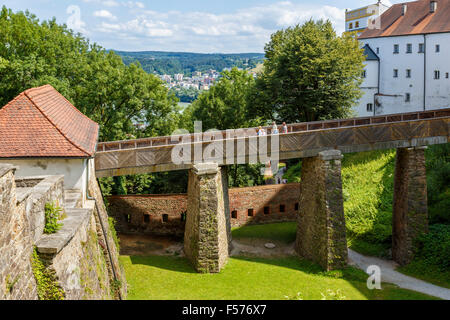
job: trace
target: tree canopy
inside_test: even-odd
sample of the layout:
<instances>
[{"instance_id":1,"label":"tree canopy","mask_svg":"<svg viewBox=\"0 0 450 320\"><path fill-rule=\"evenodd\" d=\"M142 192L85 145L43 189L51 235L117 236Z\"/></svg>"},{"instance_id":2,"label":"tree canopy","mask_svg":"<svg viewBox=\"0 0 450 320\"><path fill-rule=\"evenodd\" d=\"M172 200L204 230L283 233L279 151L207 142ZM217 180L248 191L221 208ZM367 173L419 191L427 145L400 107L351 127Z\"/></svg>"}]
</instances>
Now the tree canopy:
<instances>
[{"instance_id":1,"label":"tree canopy","mask_svg":"<svg viewBox=\"0 0 450 320\"><path fill-rule=\"evenodd\" d=\"M271 41L265 46L266 58L263 71L258 78L253 95L253 112L267 118L274 118L280 121L293 122L312 121L344 117L350 115L351 108L360 96L361 74L363 70L364 55L355 36L351 34L344 34L338 37L330 21L316 21L311 20L306 23L278 31L271 36Z\"/></svg>"},{"instance_id":2,"label":"tree canopy","mask_svg":"<svg viewBox=\"0 0 450 320\"><path fill-rule=\"evenodd\" d=\"M41 22L34 15L27 12L14 13L4 6L0 13L0 108L21 92L29 88L47 84L52 85L81 111L100 124L100 140L125 139L129 137L138 137L170 134L177 126L179 115L176 99L156 76L148 74L137 64L125 65L120 57L113 52L109 52L96 44L92 44L79 34L75 34L64 25L58 25L55 19Z\"/></svg>"}]
</instances>

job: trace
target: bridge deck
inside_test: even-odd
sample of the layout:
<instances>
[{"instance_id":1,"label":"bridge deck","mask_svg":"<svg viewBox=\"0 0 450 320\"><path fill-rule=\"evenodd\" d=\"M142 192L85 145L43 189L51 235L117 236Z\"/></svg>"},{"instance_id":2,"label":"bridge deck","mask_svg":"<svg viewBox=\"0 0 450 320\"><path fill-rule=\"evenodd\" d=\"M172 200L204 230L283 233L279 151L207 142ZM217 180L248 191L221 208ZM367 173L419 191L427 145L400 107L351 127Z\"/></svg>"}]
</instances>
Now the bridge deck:
<instances>
[{"instance_id":1,"label":"bridge deck","mask_svg":"<svg viewBox=\"0 0 450 320\"><path fill-rule=\"evenodd\" d=\"M338 149L345 153L394 148L420 146L447 143L450 138L450 108L437 110L380 116L302 123L288 125L288 133L272 136L270 127L265 128L268 133L267 140L269 156L273 137L279 139L279 160L316 156L318 152L328 149ZM234 163L253 163L257 161L266 162L265 158L257 159L258 147L254 142L261 139L255 136L256 128L243 129L243 136L230 138L230 132L220 131L207 141L201 141L201 134L193 134L140 139L99 143L95 159L97 176L101 177L186 169L191 168L190 164L173 164L171 155L174 146L203 150L213 143L219 143L223 145L223 154L216 155L218 164L232 164L224 158L229 149L245 145L245 157L234 155ZM191 162L194 163L194 152L191 152Z\"/></svg>"}]
</instances>

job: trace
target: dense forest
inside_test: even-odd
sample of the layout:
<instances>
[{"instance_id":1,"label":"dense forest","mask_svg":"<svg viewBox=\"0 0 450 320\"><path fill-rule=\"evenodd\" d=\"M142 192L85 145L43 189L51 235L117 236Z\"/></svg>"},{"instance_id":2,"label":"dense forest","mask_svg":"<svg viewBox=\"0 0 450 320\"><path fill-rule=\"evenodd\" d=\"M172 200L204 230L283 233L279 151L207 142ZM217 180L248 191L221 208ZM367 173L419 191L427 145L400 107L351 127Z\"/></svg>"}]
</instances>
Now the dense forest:
<instances>
[{"instance_id":1,"label":"dense forest","mask_svg":"<svg viewBox=\"0 0 450 320\"><path fill-rule=\"evenodd\" d=\"M134 62L139 62L144 70L149 73L164 74L175 74L180 73L189 76L196 71L204 72L212 69L220 72L225 68L229 68L236 67L246 69L250 69L255 68L258 64L262 62L264 58L264 54L260 53L224 54L207 54L193 53L171 52L152 51L136 52L115 51L115 53L121 56L125 64L130 64Z\"/></svg>"}]
</instances>

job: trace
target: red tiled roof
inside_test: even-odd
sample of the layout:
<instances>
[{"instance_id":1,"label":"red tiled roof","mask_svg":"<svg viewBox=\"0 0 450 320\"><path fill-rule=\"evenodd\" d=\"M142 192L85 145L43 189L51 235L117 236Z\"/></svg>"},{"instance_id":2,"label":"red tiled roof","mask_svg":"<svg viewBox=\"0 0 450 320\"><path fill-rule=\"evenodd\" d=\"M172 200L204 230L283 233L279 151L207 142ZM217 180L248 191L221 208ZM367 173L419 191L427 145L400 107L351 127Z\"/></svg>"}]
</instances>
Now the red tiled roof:
<instances>
[{"instance_id":1,"label":"red tiled roof","mask_svg":"<svg viewBox=\"0 0 450 320\"><path fill-rule=\"evenodd\" d=\"M450 32L450 0L435 0L437 3L437 9L434 13L430 12L430 0L421 0L412 2L406 2L407 8L406 14L402 16L402 8L403 4L395 4L381 15L381 29L367 29L360 35L359 39L363 39L379 37L396 36L419 34L425 34L445 32Z\"/></svg>"},{"instance_id":2,"label":"red tiled roof","mask_svg":"<svg viewBox=\"0 0 450 320\"><path fill-rule=\"evenodd\" d=\"M95 153L98 137L99 125L83 114L49 84L41 87L29 89L23 92L0 110L0 158L45 157L91 157Z\"/></svg>"}]
</instances>

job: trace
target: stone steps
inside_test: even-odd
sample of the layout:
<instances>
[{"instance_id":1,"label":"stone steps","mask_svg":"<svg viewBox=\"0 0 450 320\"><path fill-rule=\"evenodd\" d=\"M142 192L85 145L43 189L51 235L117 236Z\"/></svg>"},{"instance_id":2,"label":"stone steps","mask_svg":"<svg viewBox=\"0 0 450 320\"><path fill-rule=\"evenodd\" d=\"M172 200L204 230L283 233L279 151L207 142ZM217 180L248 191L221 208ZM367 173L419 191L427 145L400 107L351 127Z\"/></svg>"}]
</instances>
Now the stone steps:
<instances>
[{"instance_id":1,"label":"stone steps","mask_svg":"<svg viewBox=\"0 0 450 320\"><path fill-rule=\"evenodd\" d=\"M72 189L66 189L65 191L64 189L65 207L66 209L77 208L81 208L82 206L82 194L80 190Z\"/></svg>"}]
</instances>

